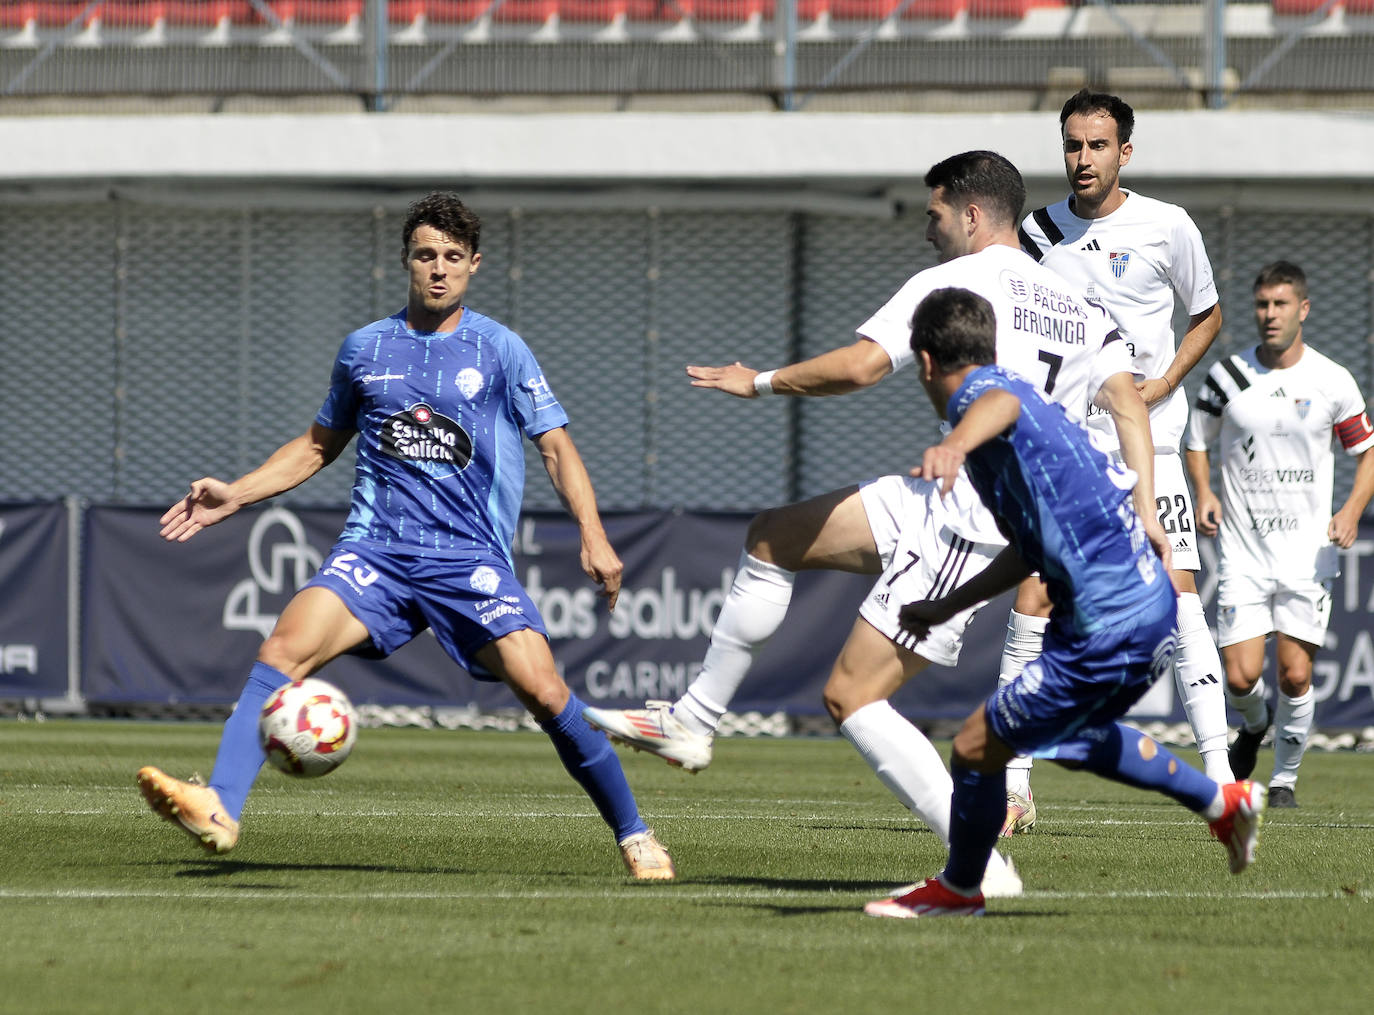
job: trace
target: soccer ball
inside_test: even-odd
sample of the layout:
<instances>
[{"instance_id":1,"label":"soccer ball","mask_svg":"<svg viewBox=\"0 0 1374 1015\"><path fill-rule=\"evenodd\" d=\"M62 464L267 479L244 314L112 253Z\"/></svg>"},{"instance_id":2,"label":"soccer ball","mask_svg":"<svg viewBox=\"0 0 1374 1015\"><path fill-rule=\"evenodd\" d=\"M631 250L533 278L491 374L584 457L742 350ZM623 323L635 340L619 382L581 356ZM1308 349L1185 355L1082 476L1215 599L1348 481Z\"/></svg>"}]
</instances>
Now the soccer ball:
<instances>
[{"instance_id":1,"label":"soccer ball","mask_svg":"<svg viewBox=\"0 0 1374 1015\"><path fill-rule=\"evenodd\" d=\"M352 705L344 693L332 684L316 677L280 686L266 701L259 718L259 737L270 764L288 775L310 778L326 775L342 764L353 748L357 733L357 721Z\"/></svg>"}]
</instances>

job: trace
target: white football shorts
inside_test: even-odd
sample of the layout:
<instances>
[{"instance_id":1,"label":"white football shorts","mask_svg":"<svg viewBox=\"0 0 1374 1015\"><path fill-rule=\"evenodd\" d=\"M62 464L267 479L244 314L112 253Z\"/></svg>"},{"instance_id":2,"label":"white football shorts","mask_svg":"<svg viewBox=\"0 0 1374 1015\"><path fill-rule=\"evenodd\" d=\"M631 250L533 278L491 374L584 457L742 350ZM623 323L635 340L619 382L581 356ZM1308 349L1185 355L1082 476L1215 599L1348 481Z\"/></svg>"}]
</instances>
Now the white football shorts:
<instances>
[{"instance_id":1,"label":"white football shorts","mask_svg":"<svg viewBox=\"0 0 1374 1015\"><path fill-rule=\"evenodd\" d=\"M937 482L890 475L860 485L860 494L884 570L860 607L860 616L895 643L937 664L953 667L958 662L964 631L980 606L969 609L936 626L919 642L899 625L899 611L906 603L939 598L984 570L1007 544L962 471L952 492L942 500Z\"/></svg>"},{"instance_id":2,"label":"white football shorts","mask_svg":"<svg viewBox=\"0 0 1374 1015\"><path fill-rule=\"evenodd\" d=\"M1276 632L1321 647L1324 643L1331 612L1332 580L1285 581L1246 574L1222 573L1219 579L1217 598L1217 646L1224 647Z\"/></svg>"},{"instance_id":3,"label":"white football shorts","mask_svg":"<svg viewBox=\"0 0 1374 1015\"><path fill-rule=\"evenodd\" d=\"M1172 546L1172 566L1174 570L1199 571L1201 566L1193 503L1182 456L1176 453L1157 454L1154 458L1154 490L1158 519ZM1113 454L1118 463L1125 464L1117 450Z\"/></svg>"}]
</instances>

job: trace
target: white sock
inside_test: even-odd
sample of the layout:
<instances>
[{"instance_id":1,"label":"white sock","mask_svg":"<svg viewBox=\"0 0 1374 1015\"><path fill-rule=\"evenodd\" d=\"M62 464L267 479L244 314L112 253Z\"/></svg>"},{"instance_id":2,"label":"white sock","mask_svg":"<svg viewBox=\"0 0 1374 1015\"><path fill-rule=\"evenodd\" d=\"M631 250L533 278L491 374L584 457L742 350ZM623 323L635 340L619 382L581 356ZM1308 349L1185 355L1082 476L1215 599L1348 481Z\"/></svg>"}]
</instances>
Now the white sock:
<instances>
[{"instance_id":1,"label":"white sock","mask_svg":"<svg viewBox=\"0 0 1374 1015\"><path fill-rule=\"evenodd\" d=\"M887 788L936 834L948 848L953 783L942 758L931 742L885 700L866 705L852 713L839 727L840 733L850 742Z\"/></svg>"},{"instance_id":2,"label":"white sock","mask_svg":"<svg viewBox=\"0 0 1374 1015\"><path fill-rule=\"evenodd\" d=\"M1262 678L1245 693L1237 693L1228 686L1226 693L1230 704L1242 717L1244 728L1250 732L1259 732L1265 728L1268 718L1265 687Z\"/></svg>"},{"instance_id":3,"label":"white sock","mask_svg":"<svg viewBox=\"0 0 1374 1015\"><path fill-rule=\"evenodd\" d=\"M1279 692L1275 713L1274 749L1275 759L1270 784L1285 786L1291 789L1295 786L1299 767L1313 724L1315 709L1315 701L1313 692L1310 687L1305 694L1295 698L1291 698Z\"/></svg>"},{"instance_id":4,"label":"white sock","mask_svg":"<svg viewBox=\"0 0 1374 1015\"><path fill-rule=\"evenodd\" d=\"M1227 728L1224 672L1205 618L1200 597L1195 593L1181 593L1178 597L1179 647L1174 668L1175 685L1196 740L1206 775L1221 785L1234 781L1227 756Z\"/></svg>"},{"instance_id":5,"label":"white sock","mask_svg":"<svg viewBox=\"0 0 1374 1015\"><path fill-rule=\"evenodd\" d=\"M741 555L737 573L714 626L702 670L674 706L674 715L696 733L713 734L749 669L755 653L780 626L790 604L796 574L746 553Z\"/></svg>"},{"instance_id":6,"label":"white sock","mask_svg":"<svg viewBox=\"0 0 1374 1015\"><path fill-rule=\"evenodd\" d=\"M885 700L863 706L848 717L840 726L840 732L854 747L883 783L908 809L928 826L948 849L953 783L942 758L929 740ZM1007 865L1005 860L995 849L989 858L987 869L995 874Z\"/></svg>"},{"instance_id":7,"label":"white sock","mask_svg":"<svg viewBox=\"0 0 1374 1015\"><path fill-rule=\"evenodd\" d=\"M1041 654L1044 634L1049 622L1048 618L1020 614L1013 610L1009 615L997 686L1001 687L1018 677L1027 663ZM1030 793L1030 771L1033 760L1028 756L1017 756L1008 763L1006 777L1007 791L1016 793L1024 797Z\"/></svg>"}]
</instances>

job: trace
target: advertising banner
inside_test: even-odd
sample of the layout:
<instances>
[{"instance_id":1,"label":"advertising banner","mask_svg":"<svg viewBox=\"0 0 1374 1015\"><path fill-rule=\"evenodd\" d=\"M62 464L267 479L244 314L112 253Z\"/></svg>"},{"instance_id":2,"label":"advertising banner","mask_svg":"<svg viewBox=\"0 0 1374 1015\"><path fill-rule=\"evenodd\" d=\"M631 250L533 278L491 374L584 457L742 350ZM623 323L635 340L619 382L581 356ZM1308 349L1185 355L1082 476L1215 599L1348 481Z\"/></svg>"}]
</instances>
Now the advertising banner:
<instances>
[{"instance_id":1,"label":"advertising banner","mask_svg":"<svg viewBox=\"0 0 1374 1015\"><path fill-rule=\"evenodd\" d=\"M68 509L62 502L35 504L0 504L0 698L53 698L67 695L69 679L68 632Z\"/></svg>"},{"instance_id":2,"label":"advertising banner","mask_svg":"<svg viewBox=\"0 0 1374 1015\"><path fill-rule=\"evenodd\" d=\"M269 508L246 511L180 545L159 539L154 510L95 507L88 509L82 633L84 692L90 702L226 703L235 699L261 643L291 596L323 561L343 523L342 511ZM699 670L713 625L730 586L746 532L747 516L645 512L606 516L606 531L627 566L619 606L610 614L578 564L578 529L564 514L538 513L522 517L514 549L518 574L545 619L558 665L575 691L587 702L615 707L680 696ZM800 574L787 620L759 655L730 709L805 714L823 713L822 688L872 577L818 572ZM1362 539L1342 555L1344 572L1335 587L1331 628L1316 667L1317 721L1323 727L1357 727L1374 724L1374 644L1366 621L1374 601L1374 525L1366 524ZM471 679L424 634L383 662L345 656L322 672L362 704L511 707L515 700L503 686ZM969 629L959 668L929 667L893 699L899 710L916 719L961 719L995 687L1010 596L983 608ZM1138 719L1183 719L1170 681L1162 681L1132 713ZM1200 587L1210 615L1213 585L1204 571ZM1265 680L1273 688L1272 663Z\"/></svg>"}]
</instances>

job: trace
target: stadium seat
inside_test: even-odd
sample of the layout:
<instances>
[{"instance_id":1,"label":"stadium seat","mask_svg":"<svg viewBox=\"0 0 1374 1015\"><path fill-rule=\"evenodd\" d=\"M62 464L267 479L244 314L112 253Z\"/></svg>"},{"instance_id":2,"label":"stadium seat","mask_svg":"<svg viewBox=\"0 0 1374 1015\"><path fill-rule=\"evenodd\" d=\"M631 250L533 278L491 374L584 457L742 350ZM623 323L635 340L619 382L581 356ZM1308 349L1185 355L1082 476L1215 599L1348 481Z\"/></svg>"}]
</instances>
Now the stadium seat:
<instances>
[{"instance_id":1,"label":"stadium seat","mask_svg":"<svg viewBox=\"0 0 1374 1015\"><path fill-rule=\"evenodd\" d=\"M702 21L709 22L739 23L760 20L764 18L772 18L775 6L775 0L694 0L691 8L693 16Z\"/></svg>"},{"instance_id":2,"label":"stadium seat","mask_svg":"<svg viewBox=\"0 0 1374 1015\"><path fill-rule=\"evenodd\" d=\"M559 16L559 0L502 0L493 13L495 21L505 23L530 24L544 24Z\"/></svg>"},{"instance_id":3,"label":"stadium seat","mask_svg":"<svg viewBox=\"0 0 1374 1015\"><path fill-rule=\"evenodd\" d=\"M1303 17L1311 15L1323 6L1326 0L1272 0L1272 7L1275 15L1286 17ZM1351 9L1348 2L1346 6L1348 13Z\"/></svg>"},{"instance_id":4,"label":"stadium seat","mask_svg":"<svg viewBox=\"0 0 1374 1015\"><path fill-rule=\"evenodd\" d=\"M24 2L0 4L0 25L7 27L24 27L31 24L46 28L59 28L67 26L80 17L88 4L69 0L47 0L47 2Z\"/></svg>"},{"instance_id":5,"label":"stadium seat","mask_svg":"<svg viewBox=\"0 0 1374 1015\"><path fill-rule=\"evenodd\" d=\"M496 0L426 0L422 5L424 15L429 22L437 24L458 25L470 24L491 11Z\"/></svg>"},{"instance_id":6,"label":"stadium seat","mask_svg":"<svg viewBox=\"0 0 1374 1015\"><path fill-rule=\"evenodd\" d=\"M968 11L970 18L1016 20L1023 18L1033 8L1064 7L1063 0L968 0Z\"/></svg>"},{"instance_id":7,"label":"stadium seat","mask_svg":"<svg viewBox=\"0 0 1374 1015\"><path fill-rule=\"evenodd\" d=\"M879 22L891 17L901 5L901 0L831 0L830 13L832 18L839 20ZM913 0L898 16L909 19L949 20L965 7L965 0Z\"/></svg>"}]
</instances>

